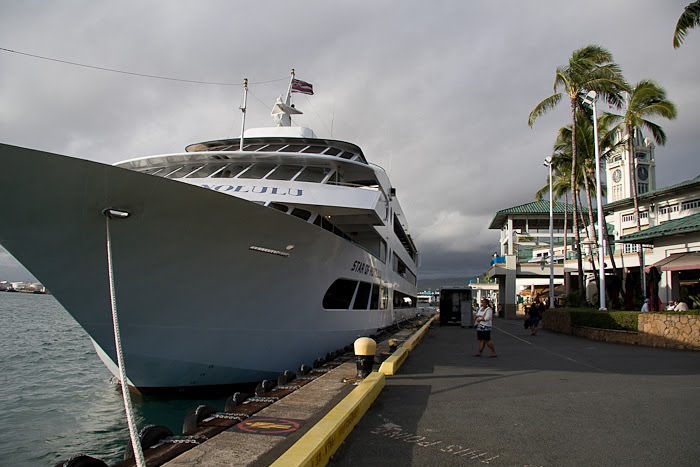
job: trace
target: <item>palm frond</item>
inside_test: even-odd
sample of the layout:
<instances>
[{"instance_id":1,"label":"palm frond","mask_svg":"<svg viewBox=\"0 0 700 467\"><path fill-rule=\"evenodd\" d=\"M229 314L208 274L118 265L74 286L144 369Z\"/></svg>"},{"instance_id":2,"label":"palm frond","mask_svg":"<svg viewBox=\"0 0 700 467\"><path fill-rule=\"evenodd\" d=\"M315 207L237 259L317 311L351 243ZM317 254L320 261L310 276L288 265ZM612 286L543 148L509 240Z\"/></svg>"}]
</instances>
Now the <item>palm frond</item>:
<instances>
[{"instance_id":1,"label":"palm frond","mask_svg":"<svg viewBox=\"0 0 700 467\"><path fill-rule=\"evenodd\" d=\"M659 117L666 118L670 120L675 118L677 114L676 108L672 101L667 99L665 90L659 84L652 80L647 80L640 81L633 86L624 118L625 123L632 133L633 128L645 128L650 130L657 144L662 145L666 143L666 136L662 128L658 125L648 120L648 118Z\"/></svg>"},{"instance_id":2,"label":"palm frond","mask_svg":"<svg viewBox=\"0 0 700 467\"><path fill-rule=\"evenodd\" d=\"M549 179L547 176L547 183L535 193L534 200L536 201L540 201L546 196L548 196L549 188Z\"/></svg>"},{"instance_id":3,"label":"palm frond","mask_svg":"<svg viewBox=\"0 0 700 467\"><path fill-rule=\"evenodd\" d=\"M693 2L686 6L678 21L674 32L673 43L673 47L677 49L683 42L687 34L688 30L697 26L700 25L700 0Z\"/></svg>"},{"instance_id":4,"label":"palm frond","mask_svg":"<svg viewBox=\"0 0 700 467\"><path fill-rule=\"evenodd\" d=\"M528 124L531 128L534 124L534 123L537 118L553 108L558 104L562 97L560 93L558 93L544 99L544 100L537 104L535 108L531 112L528 119Z\"/></svg>"},{"instance_id":5,"label":"palm frond","mask_svg":"<svg viewBox=\"0 0 700 467\"><path fill-rule=\"evenodd\" d=\"M650 121L644 120L642 123L641 127L645 128L651 132L655 142L661 146L665 145L667 139L665 133L662 128L662 127Z\"/></svg>"}]
</instances>

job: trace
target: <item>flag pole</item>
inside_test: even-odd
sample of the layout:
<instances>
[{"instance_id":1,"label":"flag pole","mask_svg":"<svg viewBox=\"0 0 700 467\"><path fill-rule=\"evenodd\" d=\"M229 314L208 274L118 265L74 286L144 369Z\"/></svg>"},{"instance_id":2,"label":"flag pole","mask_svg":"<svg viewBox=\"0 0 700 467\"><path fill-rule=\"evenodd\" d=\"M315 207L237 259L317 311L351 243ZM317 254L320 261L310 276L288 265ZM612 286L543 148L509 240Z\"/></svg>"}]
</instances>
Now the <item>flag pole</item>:
<instances>
[{"instance_id":1,"label":"flag pole","mask_svg":"<svg viewBox=\"0 0 700 467\"><path fill-rule=\"evenodd\" d=\"M285 101L285 104L290 105L291 105L291 97L292 87L295 76L295 69L291 69L291 75L287 93Z\"/></svg>"},{"instance_id":2,"label":"flag pole","mask_svg":"<svg viewBox=\"0 0 700 467\"><path fill-rule=\"evenodd\" d=\"M239 151L243 151L245 123L247 103L248 85L248 80L249 79L245 78L243 83L244 93L243 103L240 109L242 112L242 122Z\"/></svg>"}]
</instances>

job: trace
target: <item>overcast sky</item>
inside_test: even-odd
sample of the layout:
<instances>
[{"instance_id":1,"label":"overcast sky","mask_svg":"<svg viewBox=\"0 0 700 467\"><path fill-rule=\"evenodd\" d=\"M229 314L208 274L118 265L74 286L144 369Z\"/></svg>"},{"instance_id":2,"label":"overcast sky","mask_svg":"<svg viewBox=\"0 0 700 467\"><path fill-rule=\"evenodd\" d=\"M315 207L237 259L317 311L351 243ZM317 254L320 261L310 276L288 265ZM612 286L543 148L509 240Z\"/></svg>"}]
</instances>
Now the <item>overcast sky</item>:
<instances>
[{"instance_id":1,"label":"overcast sky","mask_svg":"<svg viewBox=\"0 0 700 467\"><path fill-rule=\"evenodd\" d=\"M528 128L527 118L534 105L552 93L555 69L567 63L574 50L593 43L609 49L630 83L649 78L659 82L679 109L676 121L657 121L667 132L668 144L656 150L658 187L686 180L699 174L700 116L700 29L691 30L680 50L672 47L673 29L688 0L456 1L189 1L0 1L0 48L119 70L184 79L238 84L246 77L251 81L247 127L269 126L273 100L284 91L291 67L296 69L298 78L313 83L316 96L293 95L296 106L306 113L294 122L313 128L318 135L358 143L369 160L388 170L423 260L418 278L474 276L486 271L500 233L487 228L496 211L533 200L534 193L547 183L542 159L550 153L556 130L570 121L566 102ZM178 152L191 142L239 136L241 87L190 84L93 70L0 51L0 142L109 163L148 154ZM0 252L0 279L24 279L27 275L6 252Z\"/></svg>"}]
</instances>

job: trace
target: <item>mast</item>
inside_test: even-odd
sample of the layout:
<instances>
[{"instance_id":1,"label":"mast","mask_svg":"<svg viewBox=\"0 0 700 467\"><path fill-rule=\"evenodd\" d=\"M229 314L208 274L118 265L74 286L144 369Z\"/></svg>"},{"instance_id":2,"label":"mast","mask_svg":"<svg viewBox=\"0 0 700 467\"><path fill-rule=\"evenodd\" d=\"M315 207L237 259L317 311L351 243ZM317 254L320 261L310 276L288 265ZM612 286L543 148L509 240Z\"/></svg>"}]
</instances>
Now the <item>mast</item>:
<instances>
[{"instance_id":1,"label":"mast","mask_svg":"<svg viewBox=\"0 0 700 467\"><path fill-rule=\"evenodd\" d=\"M287 92L286 97L284 103L288 105L289 106L291 106L291 94L293 82L295 78L295 69L291 69L291 74Z\"/></svg>"},{"instance_id":2,"label":"mast","mask_svg":"<svg viewBox=\"0 0 700 467\"><path fill-rule=\"evenodd\" d=\"M248 84L248 80L249 79L245 78L243 84L244 92L243 103L240 109L242 112L242 123L240 141L240 145L239 150L243 152L244 138L245 125L246 111L247 104Z\"/></svg>"},{"instance_id":3,"label":"mast","mask_svg":"<svg viewBox=\"0 0 700 467\"><path fill-rule=\"evenodd\" d=\"M303 113L291 105L291 97L293 85L295 78L295 70L292 69L288 88L285 96L280 95L277 100L277 101L273 107L271 114L278 127L287 127L291 126L291 115L299 115Z\"/></svg>"}]
</instances>

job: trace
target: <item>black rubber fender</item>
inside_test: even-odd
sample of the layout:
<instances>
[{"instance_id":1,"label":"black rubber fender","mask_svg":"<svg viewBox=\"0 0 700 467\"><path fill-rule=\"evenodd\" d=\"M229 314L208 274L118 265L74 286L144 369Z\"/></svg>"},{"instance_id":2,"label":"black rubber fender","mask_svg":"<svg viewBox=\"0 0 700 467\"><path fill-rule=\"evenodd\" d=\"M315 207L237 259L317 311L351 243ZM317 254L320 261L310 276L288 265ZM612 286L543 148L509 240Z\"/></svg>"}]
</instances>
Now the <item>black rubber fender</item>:
<instances>
[{"instance_id":1,"label":"black rubber fender","mask_svg":"<svg viewBox=\"0 0 700 467\"><path fill-rule=\"evenodd\" d=\"M265 379L259 383L258 384L255 389L255 395L259 397L265 396L263 395L268 392L274 388L275 384L273 381Z\"/></svg>"},{"instance_id":2,"label":"black rubber fender","mask_svg":"<svg viewBox=\"0 0 700 467\"><path fill-rule=\"evenodd\" d=\"M183 424L182 435L191 435L196 432L198 427L202 420L217 412L217 410L209 406L203 405L199 405L196 409L188 413L185 418Z\"/></svg>"},{"instance_id":3,"label":"black rubber fender","mask_svg":"<svg viewBox=\"0 0 700 467\"><path fill-rule=\"evenodd\" d=\"M224 411L230 413L235 412L235 407L239 406L245 402L249 398L248 394L241 392L235 392L233 395L228 397L225 403Z\"/></svg>"},{"instance_id":4,"label":"black rubber fender","mask_svg":"<svg viewBox=\"0 0 700 467\"><path fill-rule=\"evenodd\" d=\"M305 364L301 364L297 371L297 376L304 376L308 374L311 370L311 368Z\"/></svg>"},{"instance_id":5,"label":"black rubber fender","mask_svg":"<svg viewBox=\"0 0 700 467\"><path fill-rule=\"evenodd\" d=\"M164 426L151 424L143 427L139 433L139 438L141 446L144 451L154 446L164 439L173 435L172 431ZM129 441L125 451L124 458L126 460L134 458L133 447Z\"/></svg>"}]
</instances>

